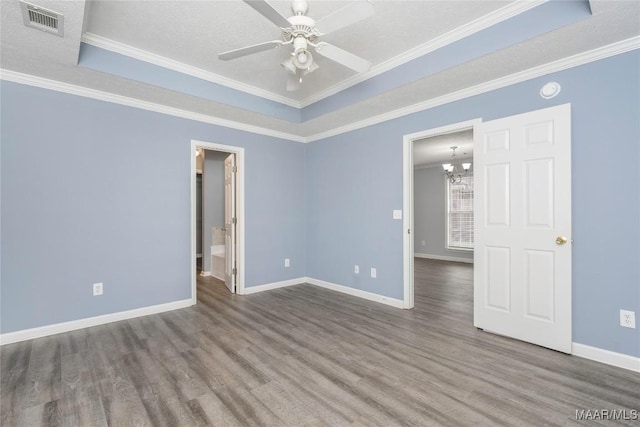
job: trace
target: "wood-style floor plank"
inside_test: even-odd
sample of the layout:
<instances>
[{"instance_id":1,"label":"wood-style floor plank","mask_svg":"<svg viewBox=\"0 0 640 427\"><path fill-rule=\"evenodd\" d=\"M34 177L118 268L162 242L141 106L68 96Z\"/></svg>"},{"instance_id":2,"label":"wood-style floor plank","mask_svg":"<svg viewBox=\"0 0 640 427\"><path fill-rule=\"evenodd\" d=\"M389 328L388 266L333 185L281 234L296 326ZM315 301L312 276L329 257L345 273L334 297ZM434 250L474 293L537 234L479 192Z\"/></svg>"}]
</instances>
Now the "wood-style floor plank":
<instances>
[{"instance_id":1,"label":"wood-style floor plank","mask_svg":"<svg viewBox=\"0 0 640 427\"><path fill-rule=\"evenodd\" d=\"M248 296L231 295L222 283L212 278L199 278L197 306L4 346L0 350L0 426L308 426L503 426L586 425L575 419L577 410L596 409L640 411L640 374L589 361L478 330L473 327L473 269L469 264L416 259L415 310L400 310L309 285L301 285ZM595 421L589 425L638 425L638 420Z\"/></svg>"}]
</instances>

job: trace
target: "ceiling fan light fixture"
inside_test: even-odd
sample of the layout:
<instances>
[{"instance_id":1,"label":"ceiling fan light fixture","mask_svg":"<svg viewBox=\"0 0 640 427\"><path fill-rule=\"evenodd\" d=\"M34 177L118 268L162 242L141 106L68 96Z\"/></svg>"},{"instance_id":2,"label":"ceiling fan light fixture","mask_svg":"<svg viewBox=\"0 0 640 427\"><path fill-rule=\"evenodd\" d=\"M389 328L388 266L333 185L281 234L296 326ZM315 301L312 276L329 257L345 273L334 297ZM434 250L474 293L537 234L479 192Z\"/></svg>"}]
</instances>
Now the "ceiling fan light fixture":
<instances>
[{"instance_id":1,"label":"ceiling fan light fixture","mask_svg":"<svg viewBox=\"0 0 640 427\"><path fill-rule=\"evenodd\" d=\"M274 40L224 52L219 54L218 58L224 61L231 60L286 45L292 47L292 54L280 64L288 72L287 91L292 91L300 88L301 77L314 71L319 68L309 50L309 46L313 47L319 55L359 73L367 71L371 66L370 62L338 47L325 42L317 43L320 37L369 17L376 11L370 1L355 1L350 5L343 7L324 17L317 22L313 18L305 15L309 8L308 0L292 0L291 5L293 16L285 17L266 0L242 0L248 5L279 28L282 32L281 40Z\"/></svg>"},{"instance_id":2,"label":"ceiling fan light fixture","mask_svg":"<svg viewBox=\"0 0 640 427\"><path fill-rule=\"evenodd\" d=\"M281 63L281 65L288 73L292 74L296 74L297 70L297 68L295 64L294 65L293 57L291 57Z\"/></svg>"},{"instance_id":3,"label":"ceiling fan light fixture","mask_svg":"<svg viewBox=\"0 0 640 427\"><path fill-rule=\"evenodd\" d=\"M313 62L313 58L311 54L307 49L308 45L307 39L303 36L299 36L294 39L293 43L294 51L293 58L293 62L297 68L302 69L308 69Z\"/></svg>"},{"instance_id":4,"label":"ceiling fan light fixture","mask_svg":"<svg viewBox=\"0 0 640 427\"><path fill-rule=\"evenodd\" d=\"M309 74L314 71L318 69L320 67L314 62L312 62L303 72L302 74L305 75Z\"/></svg>"},{"instance_id":5,"label":"ceiling fan light fixture","mask_svg":"<svg viewBox=\"0 0 640 427\"><path fill-rule=\"evenodd\" d=\"M302 69L309 69L313 63L313 58L310 52L306 49L300 49L296 51L293 58L293 62L297 68Z\"/></svg>"}]
</instances>

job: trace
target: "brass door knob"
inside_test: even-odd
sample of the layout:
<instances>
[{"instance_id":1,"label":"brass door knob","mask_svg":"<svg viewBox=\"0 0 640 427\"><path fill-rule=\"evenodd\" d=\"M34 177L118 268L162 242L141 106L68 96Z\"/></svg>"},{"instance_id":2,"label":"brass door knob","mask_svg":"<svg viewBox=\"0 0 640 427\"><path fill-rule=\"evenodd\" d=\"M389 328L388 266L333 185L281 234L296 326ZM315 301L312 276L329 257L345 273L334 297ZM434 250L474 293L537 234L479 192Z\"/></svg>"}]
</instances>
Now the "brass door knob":
<instances>
[{"instance_id":1,"label":"brass door knob","mask_svg":"<svg viewBox=\"0 0 640 427\"><path fill-rule=\"evenodd\" d=\"M558 236L556 239L556 244L559 245L563 245L567 243L567 238L563 236Z\"/></svg>"}]
</instances>

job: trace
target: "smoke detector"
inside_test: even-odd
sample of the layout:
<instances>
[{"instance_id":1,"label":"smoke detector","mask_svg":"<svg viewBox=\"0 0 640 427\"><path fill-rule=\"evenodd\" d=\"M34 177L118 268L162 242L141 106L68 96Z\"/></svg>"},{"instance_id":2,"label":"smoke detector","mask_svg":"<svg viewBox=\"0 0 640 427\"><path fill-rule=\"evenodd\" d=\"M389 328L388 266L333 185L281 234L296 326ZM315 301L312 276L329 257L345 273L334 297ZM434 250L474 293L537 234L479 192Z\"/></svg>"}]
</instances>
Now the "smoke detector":
<instances>
[{"instance_id":1,"label":"smoke detector","mask_svg":"<svg viewBox=\"0 0 640 427\"><path fill-rule=\"evenodd\" d=\"M23 16L24 25L57 35L61 37L63 36L64 24L64 16L61 14L45 8L22 1L20 1L21 8Z\"/></svg>"}]
</instances>

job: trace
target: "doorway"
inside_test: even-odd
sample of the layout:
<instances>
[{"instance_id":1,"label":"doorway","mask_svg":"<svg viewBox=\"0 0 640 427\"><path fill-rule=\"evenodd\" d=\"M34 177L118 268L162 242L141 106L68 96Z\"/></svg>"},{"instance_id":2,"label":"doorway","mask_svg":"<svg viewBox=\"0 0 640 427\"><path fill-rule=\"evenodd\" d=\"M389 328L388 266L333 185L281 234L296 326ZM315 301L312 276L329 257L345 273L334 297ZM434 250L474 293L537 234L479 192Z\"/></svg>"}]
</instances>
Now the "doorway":
<instances>
[{"instance_id":1,"label":"doorway","mask_svg":"<svg viewBox=\"0 0 640 427\"><path fill-rule=\"evenodd\" d=\"M403 207L405 211L403 248L404 266L404 308L414 308L414 206L413 147L416 140L472 128L474 136L474 280L474 327L567 353L571 352L571 189L571 107L566 104L485 122L474 120L404 136L403 153Z\"/></svg>"},{"instance_id":2,"label":"doorway","mask_svg":"<svg viewBox=\"0 0 640 427\"><path fill-rule=\"evenodd\" d=\"M191 268L192 302L197 303L197 276L199 271L204 275L210 275L224 282L231 293L244 294L244 229L244 148L201 141L191 140ZM199 176L202 183L202 192L206 193L205 197L198 197L198 186ZM202 209L206 209L209 204L209 214L202 215ZM211 177L207 176L206 166L210 167ZM206 187L209 180L209 193ZM202 257L198 258L200 252Z\"/></svg>"},{"instance_id":3,"label":"doorway","mask_svg":"<svg viewBox=\"0 0 640 427\"><path fill-rule=\"evenodd\" d=\"M444 170L441 166L443 162L454 164L450 159L452 153L451 146L458 147L459 143L453 144L453 140L449 140L447 135L463 134L472 135L475 126L482 122L478 119L427 130L404 136L403 153L404 162L403 173L403 210L407 213L404 217L403 224L404 236L403 240L404 278L404 308L409 309L414 307L415 249L415 206L414 193L415 189L414 176L414 157L415 144L424 143L427 148L434 148L427 145L430 139L440 138L445 144L428 152L425 157L433 160L424 160L421 165L426 168L432 167L434 174L437 167L442 175L442 197L439 203L444 207L446 200L444 193L445 188ZM446 247L443 243L440 259L447 260ZM439 240L443 242L448 241L444 230L442 228ZM427 240L422 238L418 240L422 248L422 240ZM446 219L442 211L442 220ZM444 152L438 152L444 148ZM460 157L460 151L456 155Z\"/></svg>"}]
</instances>

